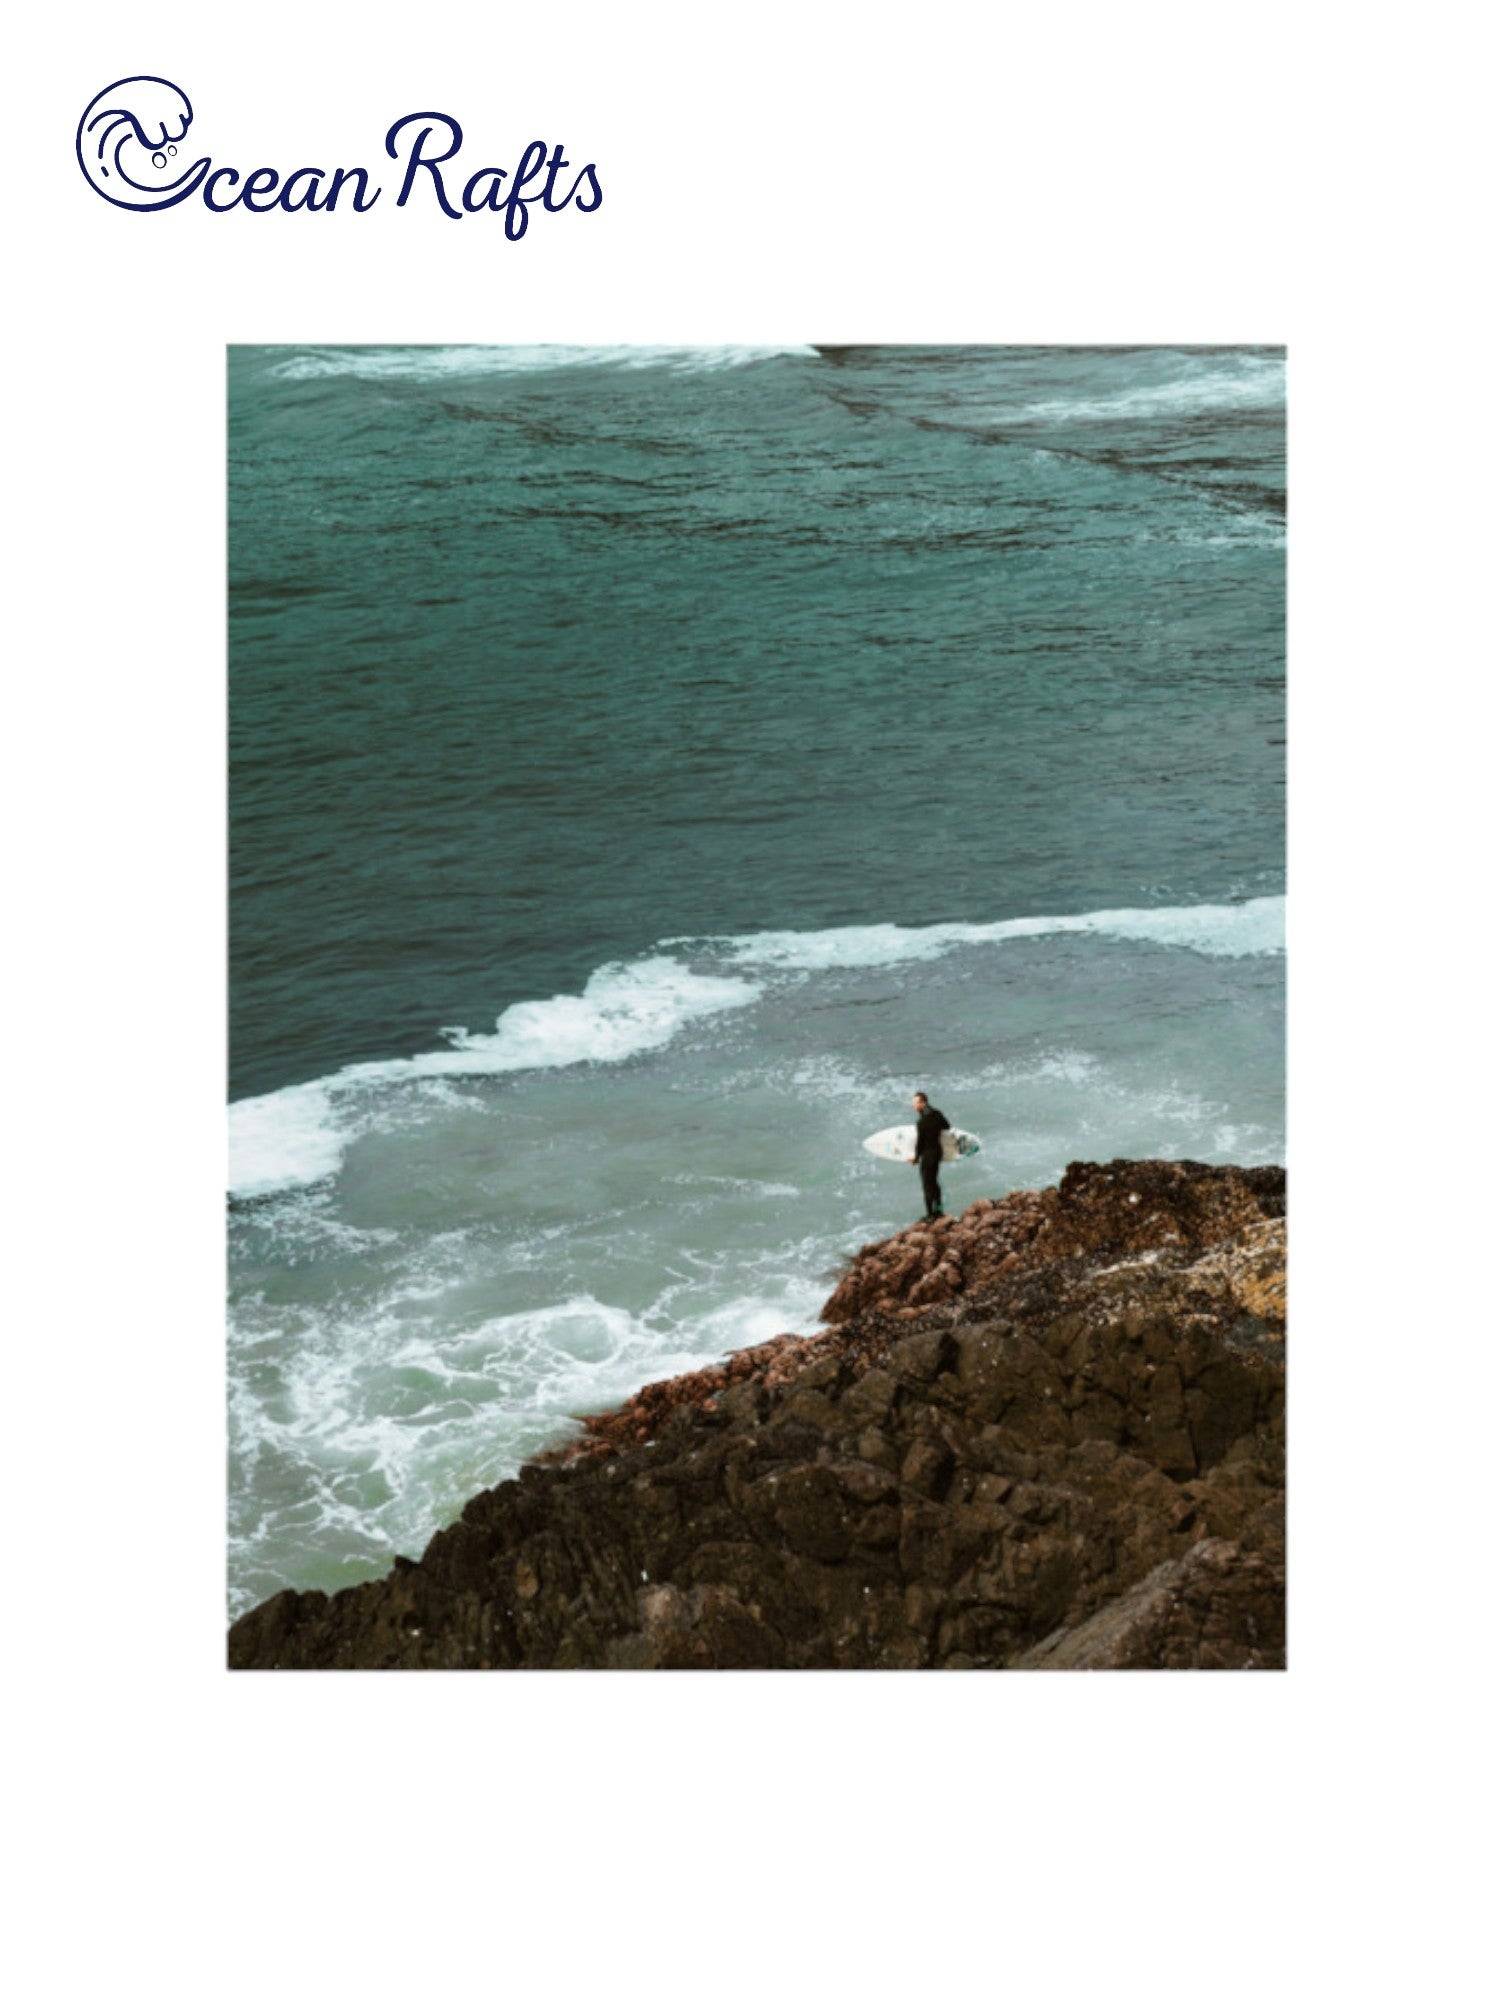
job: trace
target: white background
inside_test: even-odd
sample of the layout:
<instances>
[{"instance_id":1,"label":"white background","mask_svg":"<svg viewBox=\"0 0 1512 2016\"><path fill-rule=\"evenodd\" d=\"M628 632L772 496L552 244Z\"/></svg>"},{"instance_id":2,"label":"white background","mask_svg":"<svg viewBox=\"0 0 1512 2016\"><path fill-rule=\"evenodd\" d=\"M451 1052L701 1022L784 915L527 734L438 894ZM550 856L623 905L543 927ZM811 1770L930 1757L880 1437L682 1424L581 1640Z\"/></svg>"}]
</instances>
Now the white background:
<instances>
[{"instance_id":1,"label":"white background","mask_svg":"<svg viewBox=\"0 0 1512 2016\"><path fill-rule=\"evenodd\" d=\"M8 1714L23 2010L302 2010L614 2005L737 2010L1017 2006L1048 2009L1486 2008L1498 1801L1487 1747L1502 1569L1503 1127L1502 862L1506 373L1490 293L1505 258L1489 199L1496 68L1472 7L1133 5L389 6L58 8L12 52L9 137L7 842L6 1668L22 1699ZM223 1672L224 345L295 341L1285 341L1291 353L1292 1133L1294 1167L1292 1669L1286 1676L228 1676ZM470 166L540 137L600 166L600 213L536 218L518 245L486 216L452 224L424 205L335 218L119 212L90 196L72 157L78 113L104 83L145 70L188 88L199 146L235 166L380 163L388 123L421 107L460 119Z\"/></svg>"}]
</instances>

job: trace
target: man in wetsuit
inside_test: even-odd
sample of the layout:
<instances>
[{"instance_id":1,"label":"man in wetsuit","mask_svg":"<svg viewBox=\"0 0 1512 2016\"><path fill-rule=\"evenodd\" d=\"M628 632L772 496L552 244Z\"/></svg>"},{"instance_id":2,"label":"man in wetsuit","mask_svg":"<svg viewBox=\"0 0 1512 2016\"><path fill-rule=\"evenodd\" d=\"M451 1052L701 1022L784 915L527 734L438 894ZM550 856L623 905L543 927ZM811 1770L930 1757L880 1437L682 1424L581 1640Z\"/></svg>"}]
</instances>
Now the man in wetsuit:
<instances>
[{"instance_id":1,"label":"man in wetsuit","mask_svg":"<svg viewBox=\"0 0 1512 2016\"><path fill-rule=\"evenodd\" d=\"M930 1105L927 1094L920 1090L914 1096L913 1103L917 1118L915 1151L912 1160L919 1167L926 1209L925 1216L928 1221L944 1214L939 1178L939 1173L943 1150L943 1136L951 1125L945 1115Z\"/></svg>"}]
</instances>

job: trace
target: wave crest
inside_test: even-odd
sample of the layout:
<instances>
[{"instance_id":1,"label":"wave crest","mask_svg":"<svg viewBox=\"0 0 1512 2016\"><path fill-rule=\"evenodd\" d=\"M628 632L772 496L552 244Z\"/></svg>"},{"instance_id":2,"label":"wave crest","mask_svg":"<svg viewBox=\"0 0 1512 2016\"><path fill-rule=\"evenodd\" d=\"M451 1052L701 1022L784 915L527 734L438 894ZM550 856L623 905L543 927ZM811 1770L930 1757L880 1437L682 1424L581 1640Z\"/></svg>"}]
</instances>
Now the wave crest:
<instances>
[{"instance_id":1,"label":"wave crest","mask_svg":"<svg viewBox=\"0 0 1512 2016\"><path fill-rule=\"evenodd\" d=\"M1089 392L1085 397L1043 401L1006 411L996 416L1002 423L1159 419L1186 414L1285 408L1286 398L1286 365L1284 357L1254 357L1228 360L1226 368L1189 370L1168 380L1108 393Z\"/></svg>"},{"instance_id":2,"label":"wave crest","mask_svg":"<svg viewBox=\"0 0 1512 2016\"><path fill-rule=\"evenodd\" d=\"M357 1095L384 1086L582 1065L614 1065L666 1047L693 1024L753 1003L780 977L930 961L957 949L1073 933L1145 942L1216 958L1271 956L1284 951L1285 898L1269 895L1239 903L1108 910L1072 915L910 927L889 923L813 931L774 931L738 936L664 940L643 960L605 965L592 973L581 994L514 1003L503 1010L492 1032L443 1031L452 1047L410 1057L354 1064L319 1080L236 1102L230 1108L230 1194L247 1200L325 1181L337 1174L346 1148L371 1125L371 1102ZM725 969L700 972L670 950L696 946L699 965Z\"/></svg>"},{"instance_id":3,"label":"wave crest","mask_svg":"<svg viewBox=\"0 0 1512 2016\"><path fill-rule=\"evenodd\" d=\"M344 1148L363 1130L362 1117L349 1111L346 1095L385 1084L556 1068L584 1063L613 1064L666 1046L692 1021L741 1006L758 997L761 986L734 975L696 974L674 958L660 954L637 962L606 965L593 973L581 994L515 1003L504 1010L491 1033L444 1030L454 1047L405 1058L356 1064L316 1081L233 1103L230 1109L230 1194L246 1199L323 1181L337 1173Z\"/></svg>"},{"instance_id":4,"label":"wave crest","mask_svg":"<svg viewBox=\"0 0 1512 2016\"><path fill-rule=\"evenodd\" d=\"M312 349L272 364L269 376L295 382L338 377L377 380L407 379L420 382L597 367L602 369L641 370L660 368L687 373L715 372L786 356L814 357L819 353L810 345L685 345L681 346L565 345L367 347Z\"/></svg>"},{"instance_id":5,"label":"wave crest","mask_svg":"<svg viewBox=\"0 0 1512 2016\"><path fill-rule=\"evenodd\" d=\"M892 965L937 957L957 948L1074 933L1143 940L1223 958L1278 953L1284 949L1285 897L1271 895L1239 903L1110 910L1075 915L1017 918L985 923L946 923L912 928L891 924L843 927L830 931L779 931L716 939L664 941L674 945L703 944L739 967L807 972Z\"/></svg>"}]
</instances>

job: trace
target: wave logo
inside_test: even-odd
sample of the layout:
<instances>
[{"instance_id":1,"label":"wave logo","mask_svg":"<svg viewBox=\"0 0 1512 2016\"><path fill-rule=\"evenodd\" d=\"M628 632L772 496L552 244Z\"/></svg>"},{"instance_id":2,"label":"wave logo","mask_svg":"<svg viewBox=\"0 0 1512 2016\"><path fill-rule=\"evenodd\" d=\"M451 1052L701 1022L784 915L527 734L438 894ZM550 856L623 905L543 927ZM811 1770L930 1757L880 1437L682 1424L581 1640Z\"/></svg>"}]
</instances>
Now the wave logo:
<instances>
[{"instance_id":1,"label":"wave logo","mask_svg":"<svg viewBox=\"0 0 1512 2016\"><path fill-rule=\"evenodd\" d=\"M167 79L139 75L112 83L93 98L80 118L75 147L81 171L95 192L118 207L141 211L163 210L182 202L197 189L210 165L208 156L185 163L185 143L194 114L187 95Z\"/></svg>"}]
</instances>

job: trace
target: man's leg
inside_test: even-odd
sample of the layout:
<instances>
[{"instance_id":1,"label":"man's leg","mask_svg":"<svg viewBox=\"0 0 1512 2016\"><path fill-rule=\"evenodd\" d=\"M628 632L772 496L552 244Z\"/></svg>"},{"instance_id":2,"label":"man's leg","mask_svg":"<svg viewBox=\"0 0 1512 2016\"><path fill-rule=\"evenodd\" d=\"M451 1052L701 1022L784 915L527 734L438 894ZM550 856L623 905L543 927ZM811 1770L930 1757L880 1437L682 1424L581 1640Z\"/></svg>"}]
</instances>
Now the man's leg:
<instances>
[{"instance_id":1,"label":"man's leg","mask_svg":"<svg viewBox=\"0 0 1512 2016\"><path fill-rule=\"evenodd\" d=\"M926 1216L931 1217L942 1214L943 1206L939 1179L940 1159L931 1157L921 1161L921 1172L926 1210Z\"/></svg>"}]
</instances>

